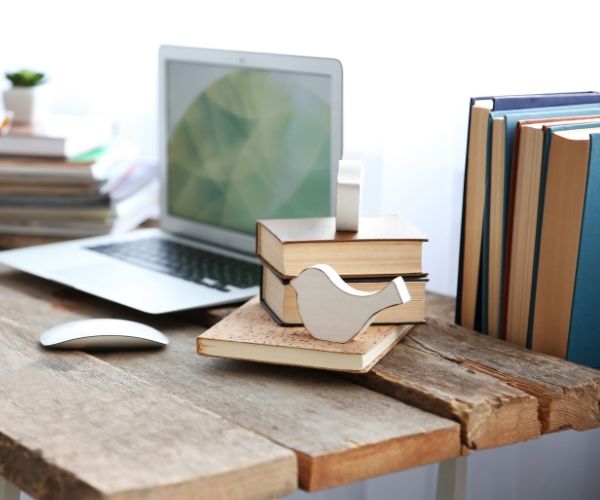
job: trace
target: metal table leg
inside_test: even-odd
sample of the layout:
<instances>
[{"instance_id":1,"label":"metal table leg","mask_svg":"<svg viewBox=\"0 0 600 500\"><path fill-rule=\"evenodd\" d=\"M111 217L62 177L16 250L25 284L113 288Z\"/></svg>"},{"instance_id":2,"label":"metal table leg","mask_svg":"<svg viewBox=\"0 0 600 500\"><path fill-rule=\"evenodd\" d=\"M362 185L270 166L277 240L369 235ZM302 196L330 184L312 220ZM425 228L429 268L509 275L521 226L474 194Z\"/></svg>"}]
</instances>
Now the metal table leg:
<instances>
[{"instance_id":1,"label":"metal table leg","mask_svg":"<svg viewBox=\"0 0 600 500\"><path fill-rule=\"evenodd\" d=\"M467 463L467 456L461 456L439 463L436 500L466 500Z\"/></svg>"},{"instance_id":2,"label":"metal table leg","mask_svg":"<svg viewBox=\"0 0 600 500\"><path fill-rule=\"evenodd\" d=\"M7 480L0 476L0 500L20 500L20 489L13 484Z\"/></svg>"}]
</instances>

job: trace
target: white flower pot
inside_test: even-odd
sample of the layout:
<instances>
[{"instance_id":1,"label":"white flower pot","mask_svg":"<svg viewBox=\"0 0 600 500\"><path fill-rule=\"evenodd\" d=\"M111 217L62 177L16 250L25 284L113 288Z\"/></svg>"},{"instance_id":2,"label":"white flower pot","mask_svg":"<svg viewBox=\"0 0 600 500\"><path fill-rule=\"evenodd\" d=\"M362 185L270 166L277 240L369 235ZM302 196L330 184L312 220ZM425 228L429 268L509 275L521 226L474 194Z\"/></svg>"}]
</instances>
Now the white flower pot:
<instances>
[{"instance_id":1,"label":"white flower pot","mask_svg":"<svg viewBox=\"0 0 600 500\"><path fill-rule=\"evenodd\" d=\"M13 112L14 116L14 122L17 123L27 124L41 120L46 116L48 109L48 98L46 84L32 87L13 87L3 92L4 104L5 110L9 110Z\"/></svg>"}]
</instances>

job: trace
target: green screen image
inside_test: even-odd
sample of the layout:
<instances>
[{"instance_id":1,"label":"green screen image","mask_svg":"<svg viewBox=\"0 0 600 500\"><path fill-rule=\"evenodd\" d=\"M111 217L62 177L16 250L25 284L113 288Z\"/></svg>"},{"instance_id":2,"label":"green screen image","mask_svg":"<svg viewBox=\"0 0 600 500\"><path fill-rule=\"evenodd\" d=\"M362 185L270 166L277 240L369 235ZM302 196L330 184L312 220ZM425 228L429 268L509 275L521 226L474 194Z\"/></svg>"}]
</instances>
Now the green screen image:
<instances>
[{"instance_id":1,"label":"green screen image","mask_svg":"<svg viewBox=\"0 0 600 500\"><path fill-rule=\"evenodd\" d=\"M178 63L182 68L173 68L172 85L168 89L171 108L169 119L168 158L168 207L170 213L191 220L253 234L257 218L313 217L329 215L331 210L331 113L329 99L329 78L318 75L308 75L252 69L236 69L206 66L202 75L185 63ZM187 81L180 81L186 75Z\"/></svg>"}]
</instances>

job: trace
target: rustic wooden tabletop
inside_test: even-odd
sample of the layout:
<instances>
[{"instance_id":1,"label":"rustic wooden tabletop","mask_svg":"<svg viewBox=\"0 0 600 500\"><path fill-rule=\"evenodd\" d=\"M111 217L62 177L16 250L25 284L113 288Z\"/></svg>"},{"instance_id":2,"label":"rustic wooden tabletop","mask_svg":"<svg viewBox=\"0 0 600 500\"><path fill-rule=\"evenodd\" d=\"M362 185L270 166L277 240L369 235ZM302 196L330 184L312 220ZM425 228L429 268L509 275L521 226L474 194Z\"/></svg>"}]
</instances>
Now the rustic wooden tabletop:
<instances>
[{"instance_id":1,"label":"rustic wooden tabletop","mask_svg":"<svg viewBox=\"0 0 600 500\"><path fill-rule=\"evenodd\" d=\"M151 317L26 274L0 267L0 475L35 498L263 498L281 496L299 487L311 491L337 486L486 449L537 438L544 433L567 429L585 430L600 425L600 372L516 347L452 325L453 300L444 296L428 295L428 323L417 327L367 375L348 376L307 369L296 369L206 358L195 355L195 337L231 309L200 311ZM55 324L88 317L114 317L144 321L168 334L172 344L162 351L94 354L45 351L38 344L39 333Z\"/></svg>"}]
</instances>

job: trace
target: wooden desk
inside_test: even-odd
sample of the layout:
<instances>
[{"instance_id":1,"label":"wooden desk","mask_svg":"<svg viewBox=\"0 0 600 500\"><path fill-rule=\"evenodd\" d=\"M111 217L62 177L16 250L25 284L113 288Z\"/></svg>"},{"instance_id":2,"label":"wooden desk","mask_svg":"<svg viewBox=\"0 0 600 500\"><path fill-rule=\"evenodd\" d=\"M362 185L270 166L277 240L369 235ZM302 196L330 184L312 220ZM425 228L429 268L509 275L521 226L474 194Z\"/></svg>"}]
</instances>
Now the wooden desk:
<instances>
[{"instance_id":1,"label":"wooden desk","mask_svg":"<svg viewBox=\"0 0 600 500\"><path fill-rule=\"evenodd\" d=\"M347 377L324 372L202 358L195 354L194 337L225 312L201 311L156 317L144 315L73 290L0 267L0 475L35 498L263 498L281 496L299 487L312 491L345 484L412 467L443 461L479 450L536 438L541 434L568 428L583 430L600 425L600 372L532 352L450 325L454 301L440 296L429 296L429 324L418 326L368 375ZM160 328L172 341L165 351L91 355L78 352L50 352L38 347L38 334L48 327L73 319L107 316L139 320Z\"/></svg>"}]
</instances>

